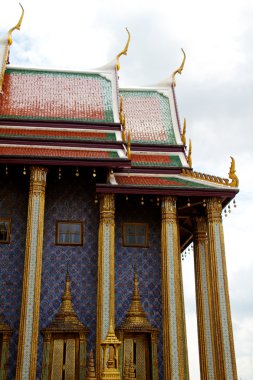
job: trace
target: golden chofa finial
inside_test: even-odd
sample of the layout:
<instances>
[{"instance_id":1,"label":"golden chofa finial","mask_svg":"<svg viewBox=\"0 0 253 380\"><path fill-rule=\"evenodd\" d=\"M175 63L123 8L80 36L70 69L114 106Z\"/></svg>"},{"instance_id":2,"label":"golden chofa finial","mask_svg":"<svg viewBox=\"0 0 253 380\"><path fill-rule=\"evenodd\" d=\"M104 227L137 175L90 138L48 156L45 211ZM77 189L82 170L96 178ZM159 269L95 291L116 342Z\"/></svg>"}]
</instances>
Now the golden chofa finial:
<instances>
[{"instance_id":1,"label":"golden chofa finial","mask_svg":"<svg viewBox=\"0 0 253 380\"><path fill-rule=\"evenodd\" d=\"M172 77L172 84L175 88L176 84L175 78L176 74L180 74L180 76L182 72L185 64L186 56L185 51L181 48L182 51L184 56L183 59L183 60L179 68L173 72Z\"/></svg>"},{"instance_id":2,"label":"golden chofa finial","mask_svg":"<svg viewBox=\"0 0 253 380\"><path fill-rule=\"evenodd\" d=\"M187 160L189 167L192 168L192 143L190 138L189 141L189 146Z\"/></svg>"},{"instance_id":3,"label":"golden chofa finial","mask_svg":"<svg viewBox=\"0 0 253 380\"><path fill-rule=\"evenodd\" d=\"M186 145L186 120L184 117L183 132L181 136L182 143L183 143L185 147Z\"/></svg>"},{"instance_id":4,"label":"golden chofa finial","mask_svg":"<svg viewBox=\"0 0 253 380\"><path fill-rule=\"evenodd\" d=\"M119 71L120 69L120 65L119 58L123 55L127 55L128 50L130 42L130 38L131 38L129 30L126 27L126 30L128 34L128 39L124 49L116 56L116 70Z\"/></svg>"},{"instance_id":5,"label":"golden chofa finial","mask_svg":"<svg viewBox=\"0 0 253 380\"><path fill-rule=\"evenodd\" d=\"M131 158L131 135L129 130L128 135L127 150L127 156L130 161Z\"/></svg>"},{"instance_id":6,"label":"golden chofa finial","mask_svg":"<svg viewBox=\"0 0 253 380\"><path fill-rule=\"evenodd\" d=\"M235 175L236 171L235 166L235 161L233 157L231 157L231 164L229 173L229 177L231 180L230 184L228 184L232 187L239 187L239 180L236 174Z\"/></svg>"},{"instance_id":7,"label":"golden chofa finial","mask_svg":"<svg viewBox=\"0 0 253 380\"><path fill-rule=\"evenodd\" d=\"M20 2L19 4L20 5L22 12L20 18L17 24L12 28L8 31L8 44L11 45L13 41L12 38L12 34L14 30L20 30L20 29L24 15L24 9Z\"/></svg>"}]
</instances>

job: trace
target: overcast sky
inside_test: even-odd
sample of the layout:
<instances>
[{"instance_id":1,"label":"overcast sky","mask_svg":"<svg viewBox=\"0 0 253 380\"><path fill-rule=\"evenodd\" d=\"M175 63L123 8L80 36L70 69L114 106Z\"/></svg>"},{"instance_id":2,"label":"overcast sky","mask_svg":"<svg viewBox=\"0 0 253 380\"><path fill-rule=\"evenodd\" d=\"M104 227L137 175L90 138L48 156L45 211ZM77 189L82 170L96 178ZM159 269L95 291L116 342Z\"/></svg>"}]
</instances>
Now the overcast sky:
<instances>
[{"instance_id":1,"label":"overcast sky","mask_svg":"<svg viewBox=\"0 0 253 380\"><path fill-rule=\"evenodd\" d=\"M121 59L120 86L145 85L156 83L169 76L174 69L178 67L182 59L181 46L186 51L187 57L185 68L181 76L177 76L176 92L181 122L186 116L188 137L192 137L193 151L193 166L195 170L224 177L228 176L231 155L235 158L237 171L240 182L240 193L236 198L237 206L224 221L228 273L236 354L239 380L253 380L253 303L252 299L253 279L253 258L251 245L253 198L252 192L253 184L253 151L252 147L253 107L253 0L214 0L210 1L196 0L167 1L131 0L123 2L119 0L73 0L69 1L59 0L23 0L25 15L21 31L13 33L13 44L11 50L11 64L36 67L52 67L84 70L101 66L111 61L124 46L126 41L125 26L129 28L132 38L127 57ZM185 282L185 292L187 307L188 340L191 380L199 380L196 326L195 317L193 259L192 255L183 263ZM1 35L16 23L20 13L18 2L13 0L0 0L0 31Z\"/></svg>"}]
</instances>

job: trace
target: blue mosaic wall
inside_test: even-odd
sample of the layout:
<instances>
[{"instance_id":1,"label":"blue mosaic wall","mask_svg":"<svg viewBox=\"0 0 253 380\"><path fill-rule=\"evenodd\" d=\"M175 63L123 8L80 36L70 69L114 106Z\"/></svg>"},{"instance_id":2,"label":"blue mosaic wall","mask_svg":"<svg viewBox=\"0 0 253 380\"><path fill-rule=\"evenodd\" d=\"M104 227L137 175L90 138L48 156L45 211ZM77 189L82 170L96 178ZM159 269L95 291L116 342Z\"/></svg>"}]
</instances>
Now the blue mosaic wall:
<instances>
[{"instance_id":1,"label":"blue mosaic wall","mask_svg":"<svg viewBox=\"0 0 253 380\"><path fill-rule=\"evenodd\" d=\"M0 312L4 320L13 330L10 341L8 367L8 380L13 380L15 377L18 337L21 302L22 292L23 268L25 247L26 223L28 204L28 176L24 177L12 176L10 167L9 169L10 175L6 176L1 173L0 200L0 217L4 217L11 218L12 223L11 230L11 237L10 244L0 244Z\"/></svg>"},{"instance_id":2,"label":"blue mosaic wall","mask_svg":"<svg viewBox=\"0 0 253 380\"><path fill-rule=\"evenodd\" d=\"M159 378L163 378L162 328L162 309L161 286L161 220L160 207L156 206L155 199L145 198L145 205L140 205L140 198L136 199L130 196L128 202L122 197L116 201L116 233L115 266L116 310L116 326L119 326L124 320L127 312L130 306L133 290L134 264L136 266L139 282L139 290L143 307L152 326L159 329L158 344ZM122 222L144 222L149 224L149 248L123 247L122 238Z\"/></svg>"},{"instance_id":3,"label":"blue mosaic wall","mask_svg":"<svg viewBox=\"0 0 253 380\"><path fill-rule=\"evenodd\" d=\"M94 184L90 178L76 177L74 175L65 177L64 172L62 180L48 178L46 197L43 254L42 280L41 297L40 320L40 329L47 327L54 318L59 309L65 286L67 263L69 263L69 269L71 281L71 286L73 306L76 313L81 322L85 324L90 330L87 343L87 352L95 348L96 318L97 269L97 260L98 212L98 206L94 202ZM84 222L84 245L75 247L55 245L56 225L56 220L72 220ZM39 344L39 349L37 373L37 379L40 379L41 372L43 345L43 338L40 333Z\"/></svg>"}]
</instances>

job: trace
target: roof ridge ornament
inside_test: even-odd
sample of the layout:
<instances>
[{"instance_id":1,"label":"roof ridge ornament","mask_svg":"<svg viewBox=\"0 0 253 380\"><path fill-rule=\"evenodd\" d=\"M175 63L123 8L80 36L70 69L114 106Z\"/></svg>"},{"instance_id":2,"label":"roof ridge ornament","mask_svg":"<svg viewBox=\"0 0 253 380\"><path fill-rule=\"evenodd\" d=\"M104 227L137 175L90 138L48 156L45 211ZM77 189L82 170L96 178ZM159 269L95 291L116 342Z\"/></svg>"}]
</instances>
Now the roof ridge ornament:
<instances>
[{"instance_id":1,"label":"roof ridge ornament","mask_svg":"<svg viewBox=\"0 0 253 380\"><path fill-rule=\"evenodd\" d=\"M126 30L128 34L128 39L126 43L125 47L116 57L116 70L119 71L120 69L120 65L119 58L123 55L127 55L128 50L130 42L131 36L129 31L127 27L126 26Z\"/></svg>"},{"instance_id":2,"label":"roof ridge ornament","mask_svg":"<svg viewBox=\"0 0 253 380\"><path fill-rule=\"evenodd\" d=\"M0 41L0 94L2 93L2 89L6 67L7 63L9 63L9 56L10 46L13 42L12 38L12 34L15 29L20 30L24 14L24 10L23 6L19 3L22 10L22 11L21 15L17 24L9 30L7 35L2 39Z\"/></svg>"},{"instance_id":3,"label":"roof ridge ornament","mask_svg":"<svg viewBox=\"0 0 253 380\"><path fill-rule=\"evenodd\" d=\"M229 172L229 178L231 179L231 183L229 185L232 187L239 187L239 180L236 174L234 173L236 173L235 164L235 160L232 156L231 158L231 164Z\"/></svg>"},{"instance_id":4,"label":"roof ridge ornament","mask_svg":"<svg viewBox=\"0 0 253 380\"><path fill-rule=\"evenodd\" d=\"M192 168L192 142L190 138L189 141L189 146L187 160L189 167Z\"/></svg>"},{"instance_id":5,"label":"roof ridge ornament","mask_svg":"<svg viewBox=\"0 0 253 380\"><path fill-rule=\"evenodd\" d=\"M181 75L185 64L186 58L186 54L182 47L181 49L184 55L183 60L181 64L178 69L175 70L172 74L172 86L174 87L176 86L176 82L175 78L176 74L180 74Z\"/></svg>"},{"instance_id":6,"label":"roof ridge ornament","mask_svg":"<svg viewBox=\"0 0 253 380\"><path fill-rule=\"evenodd\" d=\"M22 11L21 15L17 24L8 31L8 43L9 47L11 45L13 41L12 38L12 34L14 30L20 30L20 29L24 15L24 9L21 3L19 3L20 6Z\"/></svg>"},{"instance_id":7,"label":"roof ridge ornament","mask_svg":"<svg viewBox=\"0 0 253 380\"><path fill-rule=\"evenodd\" d=\"M220 185L223 185L228 186L232 184L229 184L229 180L227 179L212 175L203 173L201 172L192 171L191 169L187 168L183 168L182 171L182 175L189 177L191 177L197 179L211 182L216 183Z\"/></svg>"},{"instance_id":8,"label":"roof ridge ornament","mask_svg":"<svg viewBox=\"0 0 253 380\"><path fill-rule=\"evenodd\" d=\"M186 118L184 118L183 129L182 135L181 136L181 140L184 146L186 146Z\"/></svg>"}]
</instances>

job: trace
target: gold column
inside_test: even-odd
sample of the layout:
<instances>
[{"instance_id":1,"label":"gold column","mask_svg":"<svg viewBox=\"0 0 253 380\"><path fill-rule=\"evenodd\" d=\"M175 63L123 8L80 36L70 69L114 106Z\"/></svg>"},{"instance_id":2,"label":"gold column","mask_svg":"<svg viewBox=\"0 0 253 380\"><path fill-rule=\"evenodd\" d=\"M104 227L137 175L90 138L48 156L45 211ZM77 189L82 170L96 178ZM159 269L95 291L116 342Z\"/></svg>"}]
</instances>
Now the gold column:
<instances>
[{"instance_id":1,"label":"gold column","mask_svg":"<svg viewBox=\"0 0 253 380\"><path fill-rule=\"evenodd\" d=\"M31 167L27 226L25 256L21 312L19 334L18 351L16 373L16 380L32 380L36 379L37 350L39 321L40 293L41 283L42 255L43 239L44 217L45 195L46 179L47 169L40 167Z\"/></svg>"},{"instance_id":2,"label":"gold column","mask_svg":"<svg viewBox=\"0 0 253 380\"><path fill-rule=\"evenodd\" d=\"M176 197L167 196L163 198L162 207L162 233L161 238L162 260L162 278L163 310L163 334L164 380L189 380L188 358L185 332L186 331L185 324L182 277L181 274L181 261L179 245L179 235L176 206Z\"/></svg>"},{"instance_id":3,"label":"gold column","mask_svg":"<svg viewBox=\"0 0 253 380\"><path fill-rule=\"evenodd\" d=\"M214 342L216 350L217 374L217 378L227 380L236 380L237 376L232 328L227 276L223 230L221 213L222 211L222 206L220 198L210 198L207 203L208 236L209 248L210 281L212 293L213 326Z\"/></svg>"},{"instance_id":4,"label":"gold column","mask_svg":"<svg viewBox=\"0 0 253 380\"><path fill-rule=\"evenodd\" d=\"M196 300L197 308L198 334L200 364L201 380L214 380L218 379L216 369L215 352L216 350L214 345L212 325L212 311L210 279L209 273L208 258L207 224L205 217L195 217L194 244L194 255L195 277Z\"/></svg>"},{"instance_id":5,"label":"gold column","mask_svg":"<svg viewBox=\"0 0 253 380\"><path fill-rule=\"evenodd\" d=\"M110 317L114 328L115 309L114 274L114 264L115 218L115 202L113 194L103 194L100 199L100 216L98 242L98 279L97 302L97 330L96 353L96 368L98 377L100 376L102 365L102 360L101 343L106 339L110 324Z\"/></svg>"}]
</instances>

